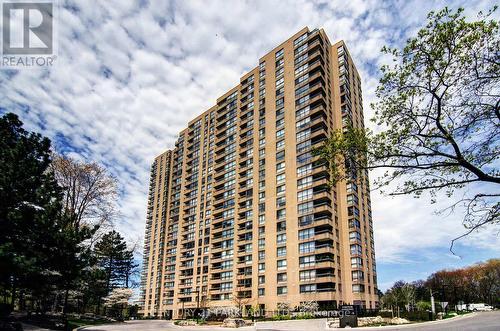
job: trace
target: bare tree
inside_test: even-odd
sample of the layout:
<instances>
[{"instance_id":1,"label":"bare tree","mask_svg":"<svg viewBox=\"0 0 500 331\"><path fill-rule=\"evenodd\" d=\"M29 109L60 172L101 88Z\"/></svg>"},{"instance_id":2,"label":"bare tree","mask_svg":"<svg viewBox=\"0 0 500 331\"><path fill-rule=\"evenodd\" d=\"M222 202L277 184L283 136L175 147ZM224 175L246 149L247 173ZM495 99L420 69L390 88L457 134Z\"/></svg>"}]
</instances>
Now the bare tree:
<instances>
[{"instance_id":1,"label":"bare tree","mask_svg":"<svg viewBox=\"0 0 500 331\"><path fill-rule=\"evenodd\" d=\"M83 225L103 227L110 224L112 219L116 212L115 207L117 195L117 181L105 168L95 162L89 163L83 163L71 158L59 155L54 155L51 165L51 168L58 183L63 188L64 200L63 198L65 212L72 221L75 228L79 228Z\"/></svg>"}]
</instances>

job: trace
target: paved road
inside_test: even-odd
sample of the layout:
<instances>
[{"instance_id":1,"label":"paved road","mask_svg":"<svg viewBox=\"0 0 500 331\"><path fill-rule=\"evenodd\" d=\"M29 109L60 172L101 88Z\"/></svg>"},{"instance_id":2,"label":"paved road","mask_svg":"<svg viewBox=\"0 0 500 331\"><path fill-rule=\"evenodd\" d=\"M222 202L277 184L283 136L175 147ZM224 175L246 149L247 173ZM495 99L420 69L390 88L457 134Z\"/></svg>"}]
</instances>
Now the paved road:
<instances>
[{"instance_id":1,"label":"paved road","mask_svg":"<svg viewBox=\"0 0 500 331\"><path fill-rule=\"evenodd\" d=\"M392 327L354 328L357 330L388 330L417 331L496 331L500 330L500 310L493 312L480 312L449 320L430 322L414 325L408 325ZM183 331L210 330L212 331L231 330L227 328L203 327L178 327L167 321L149 320L151 321L131 321L126 323L88 327L84 331L130 331L134 330L147 331L170 331L168 330ZM336 330L334 329L325 329L326 320L322 319L316 320L287 321L273 322L260 322L254 327L239 328L238 330L279 331L293 331Z\"/></svg>"},{"instance_id":2,"label":"paved road","mask_svg":"<svg viewBox=\"0 0 500 331\"><path fill-rule=\"evenodd\" d=\"M217 327L209 326L187 327L182 327L174 325L171 321L153 320L139 320L137 321L129 321L125 323L121 323L106 325L93 326L84 328L85 331L168 331L172 330L179 331L206 331L210 330L219 331L227 331L232 329ZM256 329L253 327L244 327L236 329L242 331L246 330L250 331Z\"/></svg>"},{"instance_id":3,"label":"paved road","mask_svg":"<svg viewBox=\"0 0 500 331\"><path fill-rule=\"evenodd\" d=\"M496 331L500 330L500 311L495 311L491 312L480 312L453 319L447 322L447 320L418 325L414 325L396 328L383 328L389 330L416 331Z\"/></svg>"}]
</instances>

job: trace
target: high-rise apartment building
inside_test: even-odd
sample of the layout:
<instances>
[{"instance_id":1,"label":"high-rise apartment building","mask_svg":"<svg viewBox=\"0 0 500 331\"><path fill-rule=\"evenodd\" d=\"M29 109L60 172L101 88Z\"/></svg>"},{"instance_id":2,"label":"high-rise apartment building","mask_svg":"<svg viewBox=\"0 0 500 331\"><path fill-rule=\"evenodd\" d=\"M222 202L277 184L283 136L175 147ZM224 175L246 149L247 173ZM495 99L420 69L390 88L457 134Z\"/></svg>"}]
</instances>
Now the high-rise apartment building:
<instances>
[{"instance_id":1,"label":"high-rise apartment building","mask_svg":"<svg viewBox=\"0 0 500 331\"><path fill-rule=\"evenodd\" d=\"M332 45L323 30L304 28L260 59L258 66L243 76L239 84L217 99L216 104L193 120L180 134L174 149L157 157L152 165L145 240L141 295L142 312L147 316L181 318L184 309L220 306L257 306L266 310L274 310L279 303L286 302L292 307L306 301L317 301L321 307L331 308L343 304L352 304L374 309L378 303L373 231L368 178L367 172L329 188L327 166L312 155L311 150L322 143L332 131L348 126L363 127L361 80L345 45L342 41Z\"/></svg>"}]
</instances>

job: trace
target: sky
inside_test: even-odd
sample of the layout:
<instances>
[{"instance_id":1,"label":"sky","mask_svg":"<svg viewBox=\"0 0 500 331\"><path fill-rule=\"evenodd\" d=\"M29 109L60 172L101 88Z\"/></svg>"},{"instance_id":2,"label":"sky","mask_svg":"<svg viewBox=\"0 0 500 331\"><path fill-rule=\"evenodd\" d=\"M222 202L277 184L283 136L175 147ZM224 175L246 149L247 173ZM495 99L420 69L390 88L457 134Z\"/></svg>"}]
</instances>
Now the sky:
<instances>
[{"instance_id":1,"label":"sky","mask_svg":"<svg viewBox=\"0 0 500 331\"><path fill-rule=\"evenodd\" d=\"M240 76L258 65L259 58L304 27L325 29L331 41L345 40L362 78L365 118L371 118L370 102L376 101L374 93L379 77L379 67L390 60L379 52L383 45L400 47L425 24L427 12L447 7L453 8L464 7L468 16L474 18L479 10L488 11L496 2L475 0L459 1L402 0L398 1L354 0L346 1L187 1L145 0L71 1L58 0L60 6L57 17L57 60L52 69L0 70L0 114L8 111L17 113L28 129L39 132L51 139L57 152L82 160L99 162L118 178L120 190L119 208L121 215L114 226L132 242L143 240L149 169L154 157L174 145L178 132L186 127L188 121L215 104L216 98L239 83ZM486 229L458 242L454 255L449 252L450 241L463 232L460 214L444 215L435 212L450 205L451 199L443 197L437 205L429 205L429 197L389 197L377 192L372 192L372 203L379 286L383 291L398 279L410 281L423 278L440 269L457 267L500 256L498 229Z\"/></svg>"}]
</instances>

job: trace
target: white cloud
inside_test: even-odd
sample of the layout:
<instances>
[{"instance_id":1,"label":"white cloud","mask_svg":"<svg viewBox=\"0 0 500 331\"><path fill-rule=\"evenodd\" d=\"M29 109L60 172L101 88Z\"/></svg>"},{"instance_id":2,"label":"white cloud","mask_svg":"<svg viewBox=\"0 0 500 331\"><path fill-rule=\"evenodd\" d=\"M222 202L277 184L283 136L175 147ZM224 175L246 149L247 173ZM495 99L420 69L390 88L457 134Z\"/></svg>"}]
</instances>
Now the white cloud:
<instances>
[{"instance_id":1,"label":"white cloud","mask_svg":"<svg viewBox=\"0 0 500 331\"><path fill-rule=\"evenodd\" d=\"M59 149L71 147L68 153L77 154L102 163L119 179L123 194L120 201L121 214L118 229L131 239L143 236L149 167L153 158L167 148L171 148L179 131L184 128L189 120L214 104L217 97L238 83L241 75L258 64L258 59L268 51L306 25L311 28L324 27L332 42L343 38L348 45L363 79L366 118L370 117L369 103L374 100L374 91L378 78L373 70L388 60L378 52L384 44L400 45L424 21L428 10L445 6L442 1L314 1L177 1L120 1L94 2L61 0L65 7L60 11L58 64L50 72L33 70L19 71L12 77L0 72L1 94L0 107L19 113L30 129L39 131L55 140ZM460 222L457 218L442 219L426 207L428 201L402 197L392 199L374 194L373 201L375 232L379 261L402 261L410 250L446 244L455 233L449 230ZM468 10L473 13L492 4L486 1L467 1ZM499 242L496 236L480 242L466 242L477 247ZM465 1L447 1L448 6L455 7ZM66 141L59 142L61 135Z\"/></svg>"}]
</instances>

